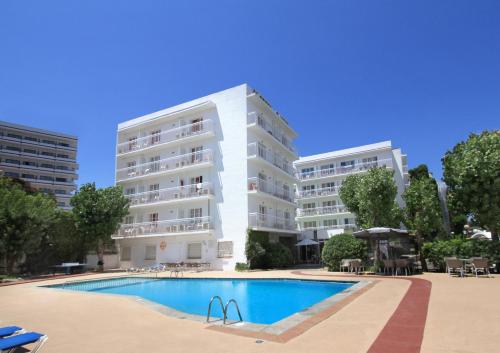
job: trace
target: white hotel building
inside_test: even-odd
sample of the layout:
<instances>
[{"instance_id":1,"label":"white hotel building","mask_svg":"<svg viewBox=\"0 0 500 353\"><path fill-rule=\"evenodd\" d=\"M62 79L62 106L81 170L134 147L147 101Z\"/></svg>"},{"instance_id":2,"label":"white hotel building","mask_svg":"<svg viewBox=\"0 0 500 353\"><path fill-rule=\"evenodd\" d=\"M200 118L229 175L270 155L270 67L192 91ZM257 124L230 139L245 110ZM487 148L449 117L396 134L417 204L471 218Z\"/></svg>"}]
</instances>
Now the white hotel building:
<instances>
[{"instance_id":1,"label":"white hotel building","mask_svg":"<svg viewBox=\"0 0 500 353\"><path fill-rule=\"evenodd\" d=\"M298 180L296 198L298 206L296 219L303 238L327 239L333 235L356 228L355 216L346 209L341 200L338 193L343 181L349 175L356 173L362 173L373 167L385 167L394 170L394 180L398 189L397 202L403 206L402 194L408 182L407 156L398 148L393 148L390 141L378 143L304 157L294 162Z\"/></svg>"},{"instance_id":2,"label":"white hotel building","mask_svg":"<svg viewBox=\"0 0 500 353\"><path fill-rule=\"evenodd\" d=\"M116 184L123 186L125 194L131 201L130 212L114 238L120 250L120 266L132 267L158 263L181 262L208 262L215 268L233 270L236 262L245 262L244 250L247 228L267 232L271 242L280 241L291 246L297 241L295 217L294 186L297 182L292 163L298 158L292 144L296 134L281 115L272 109L268 102L257 92L245 84L118 124L116 158Z\"/></svg>"}]
</instances>

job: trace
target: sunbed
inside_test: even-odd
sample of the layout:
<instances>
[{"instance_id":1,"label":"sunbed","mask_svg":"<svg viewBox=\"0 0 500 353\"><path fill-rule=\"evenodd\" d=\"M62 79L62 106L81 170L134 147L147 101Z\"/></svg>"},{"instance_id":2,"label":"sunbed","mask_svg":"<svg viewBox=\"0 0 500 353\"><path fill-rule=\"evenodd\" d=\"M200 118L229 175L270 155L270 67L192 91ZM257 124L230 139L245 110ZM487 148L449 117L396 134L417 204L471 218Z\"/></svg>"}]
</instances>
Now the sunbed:
<instances>
[{"instance_id":1,"label":"sunbed","mask_svg":"<svg viewBox=\"0 0 500 353\"><path fill-rule=\"evenodd\" d=\"M21 327L15 326L8 326L4 327L1 327L0 330L0 338L2 338L16 334L23 333L24 331Z\"/></svg>"},{"instance_id":2,"label":"sunbed","mask_svg":"<svg viewBox=\"0 0 500 353\"><path fill-rule=\"evenodd\" d=\"M42 346L48 338L47 336L39 333L33 332L27 332L29 333L24 333L7 337L5 338L0 338L0 353L11 353L18 348L29 344L36 343L35 347L31 351L31 353L35 353L39 351Z\"/></svg>"}]
</instances>

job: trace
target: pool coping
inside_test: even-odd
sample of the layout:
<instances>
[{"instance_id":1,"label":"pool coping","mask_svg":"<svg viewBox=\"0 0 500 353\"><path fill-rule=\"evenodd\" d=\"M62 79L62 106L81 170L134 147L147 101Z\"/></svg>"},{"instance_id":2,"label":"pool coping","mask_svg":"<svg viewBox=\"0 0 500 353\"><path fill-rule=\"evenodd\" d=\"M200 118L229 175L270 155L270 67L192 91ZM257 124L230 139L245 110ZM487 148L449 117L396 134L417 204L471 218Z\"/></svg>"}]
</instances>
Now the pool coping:
<instances>
[{"instance_id":1,"label":"pool coping","mask_svg":"<svg viewBox=\"0 0 500 353\"><path fill-rule=\"evenodd\" d=\"M337 312L375 285L379 281L370 279L351 280L331 279L305 279L293 277L265 278L212 278L208 277L200 278L173 278L132 276L136 278L142 278L156 280L182 279L187 280L195 279L210 280L293 280L317 282L343 282L354 283L352 286L325 299L311 306L272 324L259 324L248 322L238 322L234 321L224 324L222 319L214 319L207 323L206 316L192 314L177 310L165 305L137 296L125 294L103 293L89 291L83 293L97 295L114 296L122 298L127 298L148 308L169 317L196 321L206 325L206 329L236 335L281 343L285 343L298 336ZM58 287L62 283L54 285L33 286L39 288L47 288L53 290L68 292L68 290ZM88 282L99 281L100 279L75 281L69 282ZM81 293L81 291L72 291Z\"/></svg>"}]
</instances>

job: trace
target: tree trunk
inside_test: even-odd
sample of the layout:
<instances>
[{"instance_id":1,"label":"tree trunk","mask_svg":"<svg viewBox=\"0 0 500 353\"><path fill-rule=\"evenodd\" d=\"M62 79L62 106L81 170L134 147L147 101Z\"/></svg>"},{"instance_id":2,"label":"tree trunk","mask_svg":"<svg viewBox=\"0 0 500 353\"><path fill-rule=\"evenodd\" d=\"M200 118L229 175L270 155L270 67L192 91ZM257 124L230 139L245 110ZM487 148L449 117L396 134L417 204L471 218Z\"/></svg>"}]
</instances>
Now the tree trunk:
<instances>
[{"instance_id":1,"label":"tree trunk","mask_svg":"<svg viewBox=\"0 0 500 353\"><path fill-rule=\"evenodd\" d=\"M422 251L422 238L421 236L417 231L416 235L416 239L417 249L416 249L419 255L419 259L421 263L422 268L422 272L429 270L427 268L426 262Z\"/></svg>"},{"instance_id":2,"label":"tree trunk","mask_svg":"<svg viewBox=\"0 0 500 353\"><path fill-rule=\"evenodd\" d=\"M490 228L492 239L492 241L499 241L499 236L496 229L494 228Z\"/></svg>"},{"instance_id":3,"label":"tree trunk","mask_svg":"<svg viewBox=\"0 0 500 353\"><path fill-rule=\"evenodd\" d=\"M98 272L103 272L104 270L104 264L103 260L104 254L104 245L102 240L101 239L98 241L97 250L97 255L98 259L97 268Z\"/></svg>"}]
</instances>

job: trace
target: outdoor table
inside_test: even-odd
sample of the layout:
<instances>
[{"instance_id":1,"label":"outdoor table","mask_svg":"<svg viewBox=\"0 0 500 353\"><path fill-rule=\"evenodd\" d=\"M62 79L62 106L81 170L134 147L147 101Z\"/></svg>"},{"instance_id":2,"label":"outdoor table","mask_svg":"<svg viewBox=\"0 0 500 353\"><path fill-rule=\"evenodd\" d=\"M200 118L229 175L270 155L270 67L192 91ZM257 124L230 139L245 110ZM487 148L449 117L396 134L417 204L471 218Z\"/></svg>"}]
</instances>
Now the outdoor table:
<instances>
[{"instance_id":1,"label":"outdoor table","mask_svg":"<svg viewBox=\"0 0 500 353\"><path fill-rule=\"evenodd\" d=\"M459 260L463 262L464 274L466 273L468 268L470 269L472 260L469 258L460 258Z\"/></svg>"}]
</instances>

